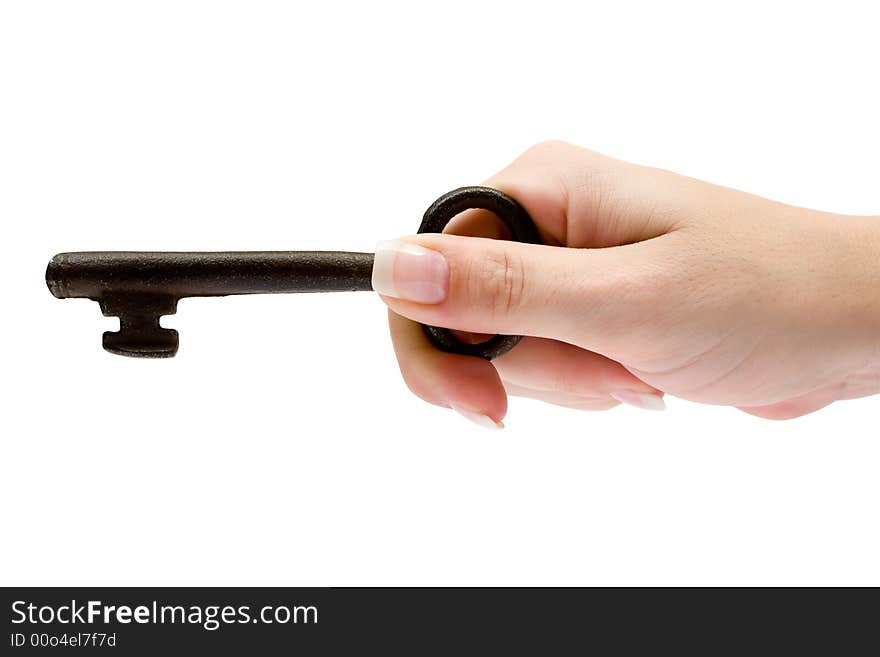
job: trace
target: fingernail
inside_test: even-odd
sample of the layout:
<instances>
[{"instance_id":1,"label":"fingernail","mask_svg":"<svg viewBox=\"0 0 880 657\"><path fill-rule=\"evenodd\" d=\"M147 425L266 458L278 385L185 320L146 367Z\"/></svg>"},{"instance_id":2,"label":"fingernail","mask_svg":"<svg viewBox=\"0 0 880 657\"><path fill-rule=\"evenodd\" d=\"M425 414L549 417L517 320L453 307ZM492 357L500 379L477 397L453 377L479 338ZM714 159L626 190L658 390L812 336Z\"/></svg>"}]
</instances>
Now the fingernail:
<instances>
[{"instance_id":1,"label":"fingernail","mask_svg":"<svg viewBox=\"0 0 880 657\"><path fill-rule=\"evenodd\" d=\"M447 261L441 253L399 240L379 242L376 247L375 258L372 273L372 285L374 290L383 295L421 303L439 303L447 297L449 282L449 271Z\"/></svg>"},{"instance_id":2,"label":"fingernail","mask_svg":"<svg viewBox=\"0 0 880 657\"><path fill-rule=\"evenodd\" d=\"M666 408L665 401L661 395L622 389L620 390L614 390L608 393L612 398L620 402L634 406L642 409L660 411Z\"/></svg>"},{"instance_id":3,"label":"fingernail","mask_svg":"<svg viewBox=\"0 0 880 657\"><path fill-rule=\"evenodd\" d=\"M491 429L503 429L504 425L502 422L493 420L488 416L478 411L471 410L457 403L451 403L450 407L458 413L470 421L480 426Z\"/></svg>"}]
</instances>

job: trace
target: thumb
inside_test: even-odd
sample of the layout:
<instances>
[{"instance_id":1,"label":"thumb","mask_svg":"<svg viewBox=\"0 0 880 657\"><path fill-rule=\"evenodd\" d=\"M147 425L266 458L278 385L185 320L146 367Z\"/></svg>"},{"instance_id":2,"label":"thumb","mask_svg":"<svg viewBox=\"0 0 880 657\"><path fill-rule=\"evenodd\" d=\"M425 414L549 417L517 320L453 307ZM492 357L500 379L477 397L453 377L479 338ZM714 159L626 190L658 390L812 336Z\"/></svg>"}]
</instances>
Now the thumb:
<instances>
[{"instance_id":1,"label":"thumb","mask_svg":"<svg viewBox=\"0 0 880 657\"><path fill-rule=\"evenodd\" d=\"M546 337L584 346L588 343L598 346L591 337L614 331L643 314L645 308L657 303L656 286L652 275L663 236L629 245L595 249L567 248L443 234L424 234L378 243L372 277L373 287L394 312L421 323L477 333L498 333Z\"/></svg>"}]
</instances>

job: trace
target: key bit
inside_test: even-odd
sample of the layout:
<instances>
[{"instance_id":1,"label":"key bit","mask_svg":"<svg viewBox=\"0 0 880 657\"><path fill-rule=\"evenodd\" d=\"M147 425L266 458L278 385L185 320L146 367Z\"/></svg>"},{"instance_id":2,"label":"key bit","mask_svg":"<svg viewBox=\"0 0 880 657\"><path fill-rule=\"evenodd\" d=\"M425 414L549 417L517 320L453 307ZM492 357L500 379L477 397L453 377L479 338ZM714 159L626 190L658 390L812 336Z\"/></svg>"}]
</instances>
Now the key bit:
<instances>
[{"instance_id":1,"label":"key bit","mask_svg":"<svg viewBox=\"0 0 880 657\"><path fill-rule=\"evenodd\" d=\"M45 282L56 298L87 298L98 302L104 315L119 317L119 331L103 333L103 348L109 352L127 356L160 358L175 356L179 343L178 331L160 326L161 316L175 314L179 299L190 297L208 297L249 294L356 291L370 291L374 253L298 251L242 252L154 252L113 251L62 253L54 256L47 267ZM441 232L450 220L465 209L478 208L493 211L507 225L514 240L539 244L538 232L527 213L515 200L499 191L484 187L463 187L441 196L426 212L418 232ZM445 351L491 359L506 352L518 342L520 336L497 335L484 342L473 344L460 340L447 328L423 326L426 334L437 347Z\"/></svg>"}]
</instances>

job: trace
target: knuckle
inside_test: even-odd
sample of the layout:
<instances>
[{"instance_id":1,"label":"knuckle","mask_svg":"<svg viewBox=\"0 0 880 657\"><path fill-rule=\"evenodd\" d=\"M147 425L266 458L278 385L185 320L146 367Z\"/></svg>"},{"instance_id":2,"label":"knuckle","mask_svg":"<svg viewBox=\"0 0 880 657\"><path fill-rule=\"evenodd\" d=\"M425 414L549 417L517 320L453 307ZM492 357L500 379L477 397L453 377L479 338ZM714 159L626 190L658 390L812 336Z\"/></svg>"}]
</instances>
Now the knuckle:
<instances>
[{"instance_id":1,"label":"knuckle","mask_svg":"<svg viewBox=\"0 0 880 657\"><path fill-rule=\"evenodd\" d=\"M485 311L492 317L500 317L510 315L520 306L525 293L525 285L524 266L521 258L511 254L505 250L499 250L485 255L476 265L476 275L472 277L472 284L478 287L474 292L473 298L479 299L485 306Z\"/></svg>"},{"instance_id":2,"label":"knuckle","mask_svg":"<svg viewBox=\"0 0 880 657\"><path fill-rule=\"evenodd\" d=\"M522 158L532 158L540 160L556 157L565 152L575 148L573 145L561 140L544 140L530 147L522 154Z\"/></svg>"}]
</instances>

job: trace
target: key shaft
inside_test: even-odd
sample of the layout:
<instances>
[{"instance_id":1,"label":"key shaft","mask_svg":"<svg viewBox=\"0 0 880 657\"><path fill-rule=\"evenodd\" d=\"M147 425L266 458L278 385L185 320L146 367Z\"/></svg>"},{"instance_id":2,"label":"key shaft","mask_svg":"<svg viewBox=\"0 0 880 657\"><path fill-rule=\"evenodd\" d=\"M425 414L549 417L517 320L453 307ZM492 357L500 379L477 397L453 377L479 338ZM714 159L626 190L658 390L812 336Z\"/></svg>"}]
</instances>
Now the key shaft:
<instances>
[{"instance_id":1,"label":"key shaft","mask_svg":"<svg viewBox=\"0 0 880 657\"><path fill-rule=\"evenodd\" d=\"M374 255L370 253L307 251L238 252L119 252L75 252L58 254L49 263L46 278L50 291L58 298L87 298L98 300L107 295L122 293L156 294L178 298L254 294L350 291L372 291L371 277Z\"/></svg>"}]
</instances>

